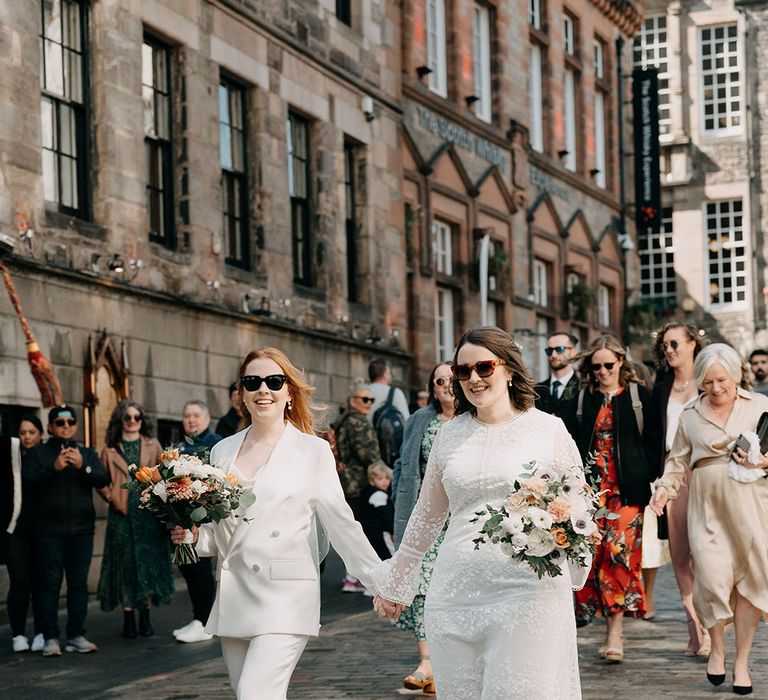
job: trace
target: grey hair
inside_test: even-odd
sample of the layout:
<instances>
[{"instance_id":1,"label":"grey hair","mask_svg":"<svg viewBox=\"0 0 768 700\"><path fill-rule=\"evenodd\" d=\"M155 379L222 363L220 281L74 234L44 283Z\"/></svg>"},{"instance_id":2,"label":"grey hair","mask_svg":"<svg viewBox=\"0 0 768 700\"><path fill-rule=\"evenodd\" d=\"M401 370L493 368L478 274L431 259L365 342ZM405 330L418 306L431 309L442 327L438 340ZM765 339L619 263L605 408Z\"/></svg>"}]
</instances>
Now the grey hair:
<instances>
[{"instance_id":1,"label":"grey hair","mask_svg":"<svg viewBox=\"0 0 768 700\"><path fill-rule=\"evenodd\" d=\"M349 396L351 397L355 395L361 391L371 391L370 385L362 380L358 379L351 384L349 388Z\"/></svg>"},{"instance_id":2,"label":"grey hair","mask_svg":"<svg viewBox=\"0 0 768 700\"><path fill-rule=\"evenodd\" d=\"M729 345L722 343L714 343L705 347L699 352L694 361L694 371L696 384L699 388L703 388L703 384L704 378L708 370L715 364L720 364L734 381L739 385L742 379L742 359L736 350Z\"/></svg>"},{"instance_id":3,"label":"grey hair","mask_svg":"<svg viewBox=\"0 0 768 700\"><path fill-rule=\"evenodd\" d=\"M210 412L208 406L204 401L200 400L190 400L185 403L182 410L182 414L184 413L187 407L192 406L198 406L202 410L205 415L210 415Z\"/></svg>"}]
</instances>

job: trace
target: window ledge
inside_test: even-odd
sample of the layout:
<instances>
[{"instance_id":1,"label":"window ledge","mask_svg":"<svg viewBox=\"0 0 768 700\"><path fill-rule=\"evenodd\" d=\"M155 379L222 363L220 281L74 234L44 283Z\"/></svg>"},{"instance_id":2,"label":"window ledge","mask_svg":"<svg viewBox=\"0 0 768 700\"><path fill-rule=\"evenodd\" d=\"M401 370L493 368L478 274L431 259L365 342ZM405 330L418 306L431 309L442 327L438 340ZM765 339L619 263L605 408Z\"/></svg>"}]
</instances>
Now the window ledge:
<instances>
[{"instance_id":1,"label":"window ledge","mask_svg":"<svg viewBox=\"0 0 768 700\"><path fill-rule=\"evenodd\" d=\"M150 240L150 248L153 254L168 261L185 265L189 264L191 260L191 254L188 252L183 252L170 249L162 244Z\"/></svg>"},{"instance_id":2,"label":"window ledge","mask_svg":"<svg viewBox=\"0 0 768 700\"><path fill-rule=\"evenodd\" d=\"M104 241L107 237L107 229L93 223L71 215L68 215L58 211L46 208L44 222L46 227L71 230L90 238Z\"/></svg>"},{"instance_id":3,"label":"window ledge","mask_svg":"<svg viewBox=\"0 0 768 700\"><path fill-rule=\"evenodd\" d=\"M299 283L295 282L293 284L293 289L295 294L300 297L320 302L325 302L327 298L326 292L316 288L308 287Z\"/></svg>"},{"instance_id":4,"label":"window ledge","mask_svg":"<svg viewBox=\"0 0 768 700\"><path fill-rule=\"evenodd\" d=\"M266 275L252 270L245 269L241 267L226 263L225 266L225 277L241 283L248 284L255 287L266 287Z\"/></svg>"}]
</instances>

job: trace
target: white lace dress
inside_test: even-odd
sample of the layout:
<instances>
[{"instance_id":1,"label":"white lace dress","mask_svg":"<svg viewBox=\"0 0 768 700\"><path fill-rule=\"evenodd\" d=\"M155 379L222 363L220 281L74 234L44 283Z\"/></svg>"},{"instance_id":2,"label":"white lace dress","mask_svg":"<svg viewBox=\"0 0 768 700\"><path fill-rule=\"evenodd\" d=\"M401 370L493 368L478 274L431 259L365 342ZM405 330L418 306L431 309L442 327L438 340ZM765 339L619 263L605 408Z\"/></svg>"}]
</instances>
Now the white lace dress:
<instances>
[{"instance_id":1,"label":"white lace dress","mask_svg":"<svg viewBox=\"0 0 768 700\"><path fill-rule=\"evenodd\" d=\"M562 577L538 579L528 565L510 559L495 546L486 545L475 551L472 540L478 536L478 524L469 523L475 512L489 503L500 505L526 462L570 466L582 464L578 451L560 419L532 408L513 421L497 425L485 425L466 413L443 425L433 445L420 496L405 532L399 551L373 574L378 593L390 601L409 604L418 588L421 559L443 526L449 510L452 517L438 555L426 600L425 621L438 698L442 700L576 700L581 699L571 574L567 569ZM587 570L574 570L575 585L583 585Z\"/></svg>"}]
</instances>

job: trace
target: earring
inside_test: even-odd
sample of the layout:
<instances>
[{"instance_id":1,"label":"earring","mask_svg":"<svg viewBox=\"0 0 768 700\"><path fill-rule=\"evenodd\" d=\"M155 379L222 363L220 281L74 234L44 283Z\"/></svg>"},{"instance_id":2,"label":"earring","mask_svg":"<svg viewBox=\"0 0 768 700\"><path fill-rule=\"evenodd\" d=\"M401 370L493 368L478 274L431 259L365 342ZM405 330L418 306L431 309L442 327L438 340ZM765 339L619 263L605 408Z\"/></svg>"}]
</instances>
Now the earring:
<instances>
[{"instance_id":1,"label":"earring","mask_svg":"<svg viewBox=\"0 0 768 700\"><path fill-rule=\"evenodd\" d=\"M514 380L510 379L508 381L508 387L512 387L513 385L513 381Z\"/></svg>"},{"instance_id":2,"label":"earring","mask_svg":"<svg viewBox=\"0 0 768 700\"><path fill-rule=\"evenodd\" d=\"M289 399L287 403L287 410L290 411L292 410L292 401Z\"/></svg>"}]
</instances>

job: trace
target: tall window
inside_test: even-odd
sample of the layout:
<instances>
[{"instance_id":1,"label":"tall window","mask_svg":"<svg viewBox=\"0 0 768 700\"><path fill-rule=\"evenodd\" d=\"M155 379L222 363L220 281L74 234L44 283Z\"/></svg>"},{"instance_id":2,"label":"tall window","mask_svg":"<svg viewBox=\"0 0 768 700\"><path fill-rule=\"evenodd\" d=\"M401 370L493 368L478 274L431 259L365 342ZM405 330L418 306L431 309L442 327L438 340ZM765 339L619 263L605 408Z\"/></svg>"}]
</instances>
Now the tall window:
<instances>
[{"instance_id":1,"label":"tall window","mask_svg":"<svg viewBox=\"0 0 768 700\"><path fill-rule=\"evenodd\" d=\"M535 258L533 265L533 288L534 304L544 307L548 306L549 301L548 284L548 264L544 261Z\"/></svg>"},{"instance_id":2,"label":"tall window","mask_svg":"<svg viewBox=\"0 0 768 700\"><path fill-rule=\"evenodd\" d=\"M660 135L669 134L671 130L669 72L668 44L667 33L667 21L665 16L646 17L640 31L633 40L633 57L635 66L644 69L652 67L658 68L658 108Z\"/></svg>"},{"instance_id":3,"label":"tall window","mask_svg":"<svg viewBox=\"0 0 768 700\"><path fill-rule=\"evenodd\" d=\"M349 26L352 24L352 17L351 0L336 0L336 16L340 21Z\"/></svg>"},{"instance_id":4,"label":"tall window","mask_svg":"<svg viewBox=\"0 0 768 700\"><path fill-rule=\"evenodd\" d=\"M638 250L640 266L640 295L642 300L657 299L665 299L674 300L676 293L676 285L674 263L673 230L673 208L663 208L662 213L661 227L659 231L640 231L638 235Z\"/></svg>"},{"instance_id":5,"label":"tall window","mask_svg":"<svg viewBox=\"0 0 768 700\"><path fill-rule=\"evenodd\" d=\"M441 362L451 358L454 351L454 307L453 290L437 286L435 301L435 362Z\"/></svg>"},{"instance_id":6,"label":"tall window","mask_svg":"<svg viewBox=\"0 0 768 700\"><path fill-rule=\"evenodd\" d=\"M572 56L576 56L576 41L575 30L576 22L572 17L566 14L563 19L563 41L564 51L566 55Z\"/></svg>"},{"instance_id":7,"label":"tall window","mask_svg":"<svg viewBox=\"0 0 768 700\"><path fill-rule=\"evenodd\" d=\"M287 126L288 166L289 192L291 201L291 217L293 268L294 281L307 286L312 286L312 268L310 214L311 179L309 157L309 121L293 113L289 113Z\"/></svg>"},{"instance_id":8,"label":"tall window","mask_svg":"<svg viewBox=\"0 0 768 700\"><path fill-rule=\"evenodd\" d=\"M490 53L491 47L490 14L488 7L476 3L474 7L473 20L473 62L474 94L478 99L476 103L476 115L484 121L490 122L492 118L491 71L491 60Z\"/></svg>"},{"instance_id":9,"label":"tall window","mask_svg":"<svg viewBox=\"0 0 768 700\"><path fill-rule=\"evenodd\" d=\"M612 320L612 305L613 289L603 283L598 286L597 299L598 322L602 327L607 327L611 326Z\"/></svg>"},{"instance_id":10,"label":"tall window","mask_svg":"<svg viewBox=\"0 0 768 700\"><path fill-rule=\"evenodd\" d=\"M724 135L741 132L741 108L740 65L736 24L700 28L700 43L703 127L705 133L716 135Z\"/></svg>"},{"instance_id":11,"label":"tall window","mask_svg":"<svg viewBox=\"0 0 768 700\"><path fill-rule=\"evenodd\" d=\"M742 204L742 200L728 200L707 203L705 209L706 228L708 239L708 279L710 304L715 305L747 302L747 261Z\"/></svg>"},{"instance_id":12,"label":"tall window","mask_svg":"<svg viewBox=\"0 0 768 700\"><path fill-rule=\"evenodd\" d=\"M566 152L563 159L563 164L565 168L571 171L576 171L577 166L576 119L576 77L574 72L571 68L566 68L564 74L564 100L565 134L564 149Z\"/></svg>"},{"instance_id":13,"label":"tall window","mask_svg":"<svg viewBox=\"0 0 768 700\"><path fill-rule=\"evenodd\" d=\"M431 70L428 83L430 90L443 97L447 97L447 72L445 0L427 0L427 44L428 66Z\"/></svg>"},{"instance_id":14,"label":"tall window","mask_svg":"<svg viewBox=\"0 0 768 700\"><path fill-rule=\"evenodd\" d=\"M83 218L88 216L87 189L88 179L86 73L87 27L85 6L73 0L48 0L41 3L40 55L43 187L45 200L57 204L60 211Z\"/></svg>"},{"instance_id":15,"label":"tall window","mask_svg":"<svg viewBox=\"0 0 768 700\"><path fill-rule=\"evenodd\" d=\"M223 79L219 86L219 122L222 193L223 227L226 251L226 263L249 269L249 208L245 124L245 92L243 88Z\"/></svg>"},{"instance_id":16,"label":"tall window","mask_svg":"<svg viewBox=\"0 0 768 700\"><path fill-rule=\"evenodd\" d=\"M528 0L528 22L530 26L538 30L542 30L543 25L542 23L541 0Z\"/></svg>"},{"instance_id":17,"label":"tall window","mask_svg":"<svg viewBox=\"0 0 768 700\"><path fill-rule=\"evenodd\" d=\"M433 256L436 273L448 275L453 275L452 234L452 230L449 224L438 221L432 222Z\"/></svg>"},{"instance_id":18,"label":"tall window","mask_svg":"<svg viewBox=\"0 0 768 700\"><path fill-rule=\"evenodd\" d=\"M594 138L595 160L595 182L600 188L605 188L607 183L606 132L606 94L600 85L606 80L605 59L605 47L602 41L594 40L593 48L595 87L594 104Z\"/></svg>"},{"instance_id":19,"label":"tall window","mask_svg":"<svg viewBox=\"0 0 768 700\"><path fill-rule=\"evenodd\" d=\"M536 151L543 152L544 148L543 109L542 64L542 48L537 44L533 43L529 50L529 93L530 125L529 135L531 148Z\"/></svg>"},{"instance_id":20,"label":"tall window","mask_svg":"<svg viewBox=\"0 0 768 700\"><path fill-rule=\"evenodd\" d=\"M149 37L145 37L142 49L142 96L144 107L144 131L148 174L146 186L150 240L172 248L175 244L173 182L170 77L170 51L168 47Z\"/></svg>"},{"instance_id":21,"label":"tall window","mask_svg":"<svg viewBox=\"0 0 768 700\"><path fill-rule=\"evenodd\" d=\"M344 145L344 177L345 217L347 253L347 292L348 300L355 302L360 301L360 286L359 281L362 277L363 272L360 268L358 251L359 247L359 218L358 214L359 186L357 174L358 170L364 163L360 157L361 147L347 140Z\"/></svg>"}]
</instances>

